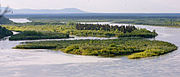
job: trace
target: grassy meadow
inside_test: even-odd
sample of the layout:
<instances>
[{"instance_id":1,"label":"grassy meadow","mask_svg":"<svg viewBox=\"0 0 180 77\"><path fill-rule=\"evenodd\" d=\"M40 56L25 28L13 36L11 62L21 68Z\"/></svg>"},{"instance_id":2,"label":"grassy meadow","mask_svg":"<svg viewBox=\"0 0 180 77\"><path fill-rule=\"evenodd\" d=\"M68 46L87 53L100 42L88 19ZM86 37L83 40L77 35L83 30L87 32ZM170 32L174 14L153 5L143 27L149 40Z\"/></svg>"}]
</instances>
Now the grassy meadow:
<instances>
[{"instance_id":1,"label":"grassy meadow","mask_svg":"<svg viewBox=\"0 0 180 77\"><path fill-rule=\"evenodd\" d=\"M157 36L158 34L154 31L152 32L146 29L143 29L137 28L133 26L120 26L122 27L108 25L92 24L78 24L72 23L68 23L65 25L26 25L22 26L8 25L3 25L3 27L5 27L10 30L15 31L32 31L45 32L43 31L51 32L55 32L71 35L81 36L86 37L90 36L95 37L137 37L152 38ZM81 27L86 29L80 29ZM92 27L95 29L92 29L90 27ZM90 28L89 30L88 28L89 28Z\"/></svg>"}]
</instances>

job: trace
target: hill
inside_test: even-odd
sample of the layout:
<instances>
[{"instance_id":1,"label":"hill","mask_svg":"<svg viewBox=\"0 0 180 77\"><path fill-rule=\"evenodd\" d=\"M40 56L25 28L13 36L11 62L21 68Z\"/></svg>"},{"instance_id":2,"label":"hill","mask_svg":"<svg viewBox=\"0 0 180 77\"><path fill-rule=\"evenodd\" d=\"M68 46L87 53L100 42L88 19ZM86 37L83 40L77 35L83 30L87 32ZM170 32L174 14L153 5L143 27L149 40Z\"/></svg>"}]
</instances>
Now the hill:
<instances>
[{"instance_id":1,"label":"hill","mask_svg":"<svg viewBox=\"0 0 180 77\"><path fill-rule=\"evenodd\" d=\"M86 13L86 12L76 8L66 8L64 9L13 9L13 13L16 14L53 14L66 13Z\"/></svg>"}]
</instances>

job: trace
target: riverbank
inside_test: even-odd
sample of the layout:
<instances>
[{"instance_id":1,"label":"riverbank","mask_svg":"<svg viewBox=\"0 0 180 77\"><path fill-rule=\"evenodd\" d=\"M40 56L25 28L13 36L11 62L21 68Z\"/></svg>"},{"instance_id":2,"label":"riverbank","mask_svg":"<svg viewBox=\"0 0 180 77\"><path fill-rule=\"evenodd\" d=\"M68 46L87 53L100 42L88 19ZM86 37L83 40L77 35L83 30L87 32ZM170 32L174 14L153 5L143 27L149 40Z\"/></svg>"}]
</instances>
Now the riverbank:
<instances>
[{"instance_id":1,"label":"riverbank","mask_svg":"<svg viewBox=\"0 0 180 77\"><path fill-rule=\"evenodd\" d=\"M61 33L70 35L74 35L84 37L138 37L149 38L153 38L157 36L158 34L154 31L156 30L150 31L146 29L138 28L134 26L126 25L127 26L121 25L116 25L116 26L104 24L103 25L99 24L78 24L72 23L68 23L65 25L27 25L23 26L9 25L3 25L3 27L5 27L10 30L15 31L36 31L45 32L43 31L52 32Z\"/></svg>"}]
</instances>

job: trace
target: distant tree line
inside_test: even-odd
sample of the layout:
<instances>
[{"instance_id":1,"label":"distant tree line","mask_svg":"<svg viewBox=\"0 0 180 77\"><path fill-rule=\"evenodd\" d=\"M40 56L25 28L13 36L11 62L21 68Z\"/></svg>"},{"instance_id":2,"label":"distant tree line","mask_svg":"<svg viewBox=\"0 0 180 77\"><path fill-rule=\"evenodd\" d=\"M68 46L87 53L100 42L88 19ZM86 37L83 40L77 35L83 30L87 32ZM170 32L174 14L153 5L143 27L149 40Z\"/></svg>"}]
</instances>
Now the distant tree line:
<instances>
[{"instance_id":1,"label":"distant tree line","mask_svg":"<svg viewBox=\"0 0 180 77\"><path fill-rule=\"evenodd\" d=\"M125 25L119 26L117 25L115 26L107 24L104 25L100 24L76 24L76 29L79 30L98 30L111 31L120 31L124 33L130 32L129 33L135 30L136 30L138 29L134 26L123 26Z\"/></svg>"},{"instance_id":2,"label":"distant tree line","mask_svg":"<svg viewBox=\"0 0 180 77\"><path fill-rule=\"evenodd\" d=\"M26 23L11 23L9 24L18 25L66 25L64 23L54 22L53 23L47 22L28 22Z\"/></svg>"}]
</instances>

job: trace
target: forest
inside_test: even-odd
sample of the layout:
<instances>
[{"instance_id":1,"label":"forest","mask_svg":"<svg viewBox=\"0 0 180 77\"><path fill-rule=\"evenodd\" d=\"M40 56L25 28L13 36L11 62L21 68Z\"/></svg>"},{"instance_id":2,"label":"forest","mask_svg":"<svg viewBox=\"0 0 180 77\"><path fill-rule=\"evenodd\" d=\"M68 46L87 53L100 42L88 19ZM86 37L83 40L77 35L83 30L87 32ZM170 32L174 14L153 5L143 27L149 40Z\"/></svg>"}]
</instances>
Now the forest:
<instances>
[{"instance_id":1,"label":"forest","mask_svg":"<svg viewBox=\"0 0 180 77\"><path fill-rule=\"evenodd\" d=\"M115 25L115 26L107 24L103 25L99 24L77 24L76 27L77 30L98 30L111 31L119 31L124 33L128 33L126 32L130 33L135 30L136 30L138 29L134 26L126 26L122 25L122 26Z\"/></svg>"},{"instance_id":2,"label":"forest","mask_svg":"<svg viewBox=\"0 0 180 77\"><path fill-rule=\"evenodd\" d=\"M180 0L0 0L0 77L180 77L180 4Z\"/></svg>"},{"instance_id":3,"label":"forest","mask_svg":"<svg viewBox=\"0 0 180 77\"><path fill-rule=\"evenodd\" d=\"M10 30L15 31L41 31L56 32L72 35L87 37L89 36L94 37L139 37L148 38L146 37L151 38L156 37L158 34L154 31L150 31L146 29L137 28L133 26L121 26L117 27L119 26L102 25L98 24L94 25L92 24L80 24L72 23L68 23L65 25L25 25L21 26L11 25L3 25L1 26L5 27Z\"/></svg>"}]
</instances>

